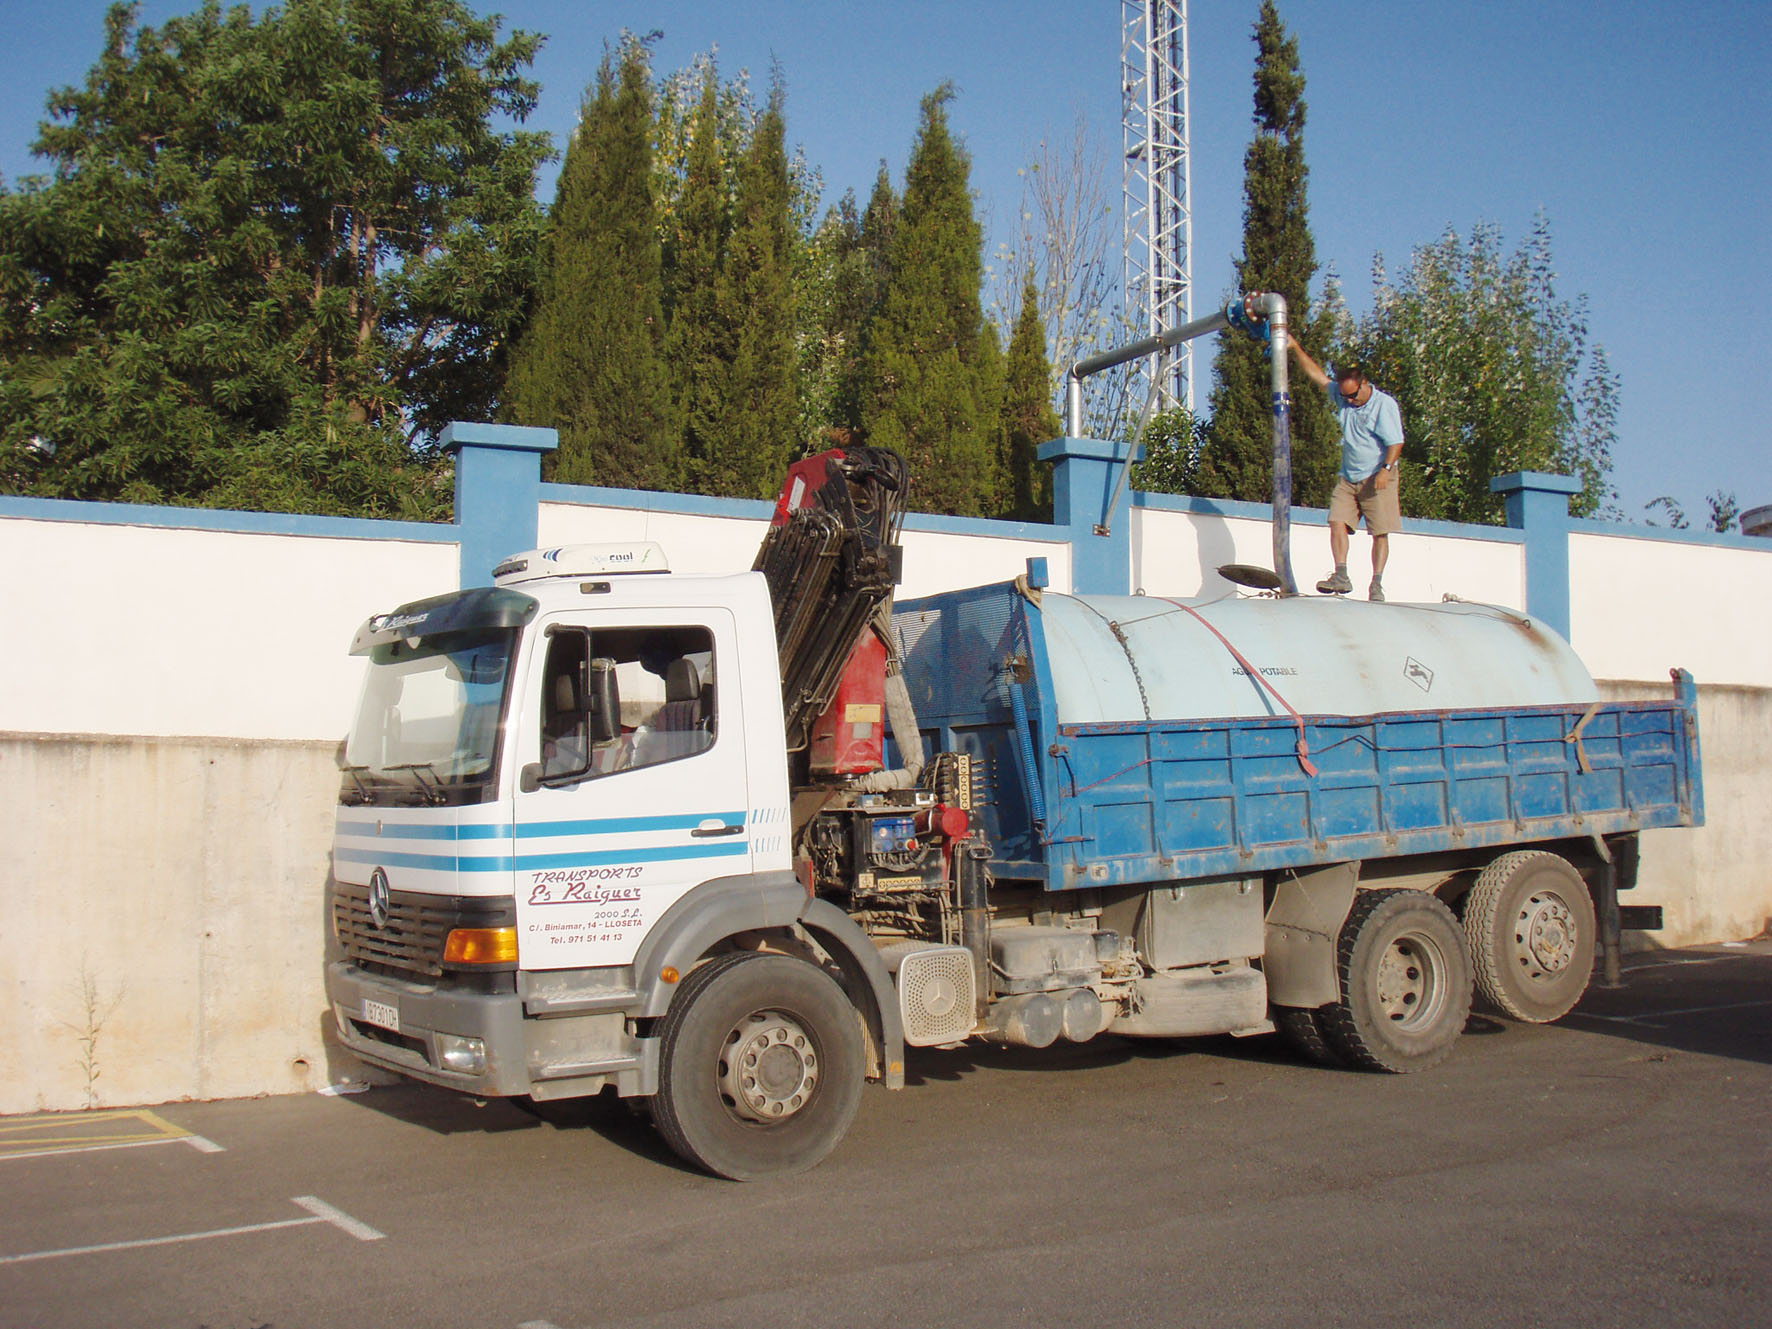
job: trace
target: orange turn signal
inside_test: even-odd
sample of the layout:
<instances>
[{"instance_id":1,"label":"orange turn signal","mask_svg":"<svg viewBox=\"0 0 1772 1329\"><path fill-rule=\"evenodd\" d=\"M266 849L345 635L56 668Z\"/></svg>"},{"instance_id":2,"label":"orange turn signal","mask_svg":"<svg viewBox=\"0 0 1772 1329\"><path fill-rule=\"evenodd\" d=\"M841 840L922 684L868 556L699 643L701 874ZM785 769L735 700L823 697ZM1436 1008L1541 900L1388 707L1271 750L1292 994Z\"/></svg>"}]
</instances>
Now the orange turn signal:
<instances>
[{"instance_id":1,"label":"orange turn signal","mask_svg":"<svg viewBox=\"0 0 1772 1329\"><path fill-rule=\"evenodd\" d=\"M500 964L515 963L517 959L517 933L514 927L496 928L458 928L451 931L446 940L443 959L446 964Z\"/></svg>"},{"instance_id":2,"label":"orange turn signal","mask_svg":"<svg viewBox=\"0 0 1772 1329\"><path fill-rule=\"evenodd\" d=\"M676 984L680 978L680 973L676 967L667 965L660 970L660 979L667 984Z\"/></svg>"}]
</instances>

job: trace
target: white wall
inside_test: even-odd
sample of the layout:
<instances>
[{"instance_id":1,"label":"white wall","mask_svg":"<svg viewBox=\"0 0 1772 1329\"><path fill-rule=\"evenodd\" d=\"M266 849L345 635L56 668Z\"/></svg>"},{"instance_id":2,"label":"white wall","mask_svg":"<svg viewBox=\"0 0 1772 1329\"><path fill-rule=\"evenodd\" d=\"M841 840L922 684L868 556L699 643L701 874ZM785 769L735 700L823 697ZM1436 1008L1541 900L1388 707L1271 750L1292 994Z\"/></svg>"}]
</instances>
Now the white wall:
<instances>
[{"instance_id":1,"label":"white wall","mask_svg":"<svg viewBox=\"0 0 1772 1329\"><path fill-rule=\"evenodd\" d=\"M541 546L586 542L656 541L663 545L674 571L689 574L723 574L750 569L768 524L765 518L740 518L549 502L541 504L537 536ZM898 595L904 599L1010 579L1024 572L1027 557L1047 557L1052 587L1064 591L1071 586L1070 546L1065 542L912 529L903 533L904 572Z\"/></svg>"},{"instance_id":2,"label":"white wall","mask_svg":"<svg viewBox=\"0 0 1772 1329\"><path fill-rule=\"evenodd\" d=\"M1232 587L1215 573L1218 566L1234 562L1272 567L1272 526L1266 519L1201 515L1137 507L1132 512L1133 582L1148 593L1184 596L1228 594ZM1384 587L1391 601L1439 603L1447 593L1468 600L1518 607L1524 602L1524 549L1519 543L1404 531L1391 537ZM1291 560L1296 581L1307 591L1334 567L1326 525L1314 514L1302 514L1291 524ZM1356 595L1364 596L1370 576L1370 540L1357 533L1350 548L1349 569Z\"/></svg>"},{"instance_id":3,"label":"white wall","mask_svg":"<svg viewBox=\"0 0 1772 1329\"><path fill-rule=\"evenodd\" d=\"M1701 685L1772 687L1772 540L1765 550L1577 533L1570 536L1571 641L1595 677L1620 680L1666 680L1670 667L1685 667Z\"/></svg>"},{"instance_id":4,"label":"white wall","mask_svg":"<svg viewBox=\"0 0 1772 1329\"><path fill-rule=\"evenodd\" d=\"M372 613L455 586L458 554L454 543L326 538L74 522L0 519L0 567L8 570L5 600L7 648L0 652L0 730L43 733L217 736L263 739L339 739L349 725L363 666L346 654L355 628Z\"/></svg>"}]
</instances>

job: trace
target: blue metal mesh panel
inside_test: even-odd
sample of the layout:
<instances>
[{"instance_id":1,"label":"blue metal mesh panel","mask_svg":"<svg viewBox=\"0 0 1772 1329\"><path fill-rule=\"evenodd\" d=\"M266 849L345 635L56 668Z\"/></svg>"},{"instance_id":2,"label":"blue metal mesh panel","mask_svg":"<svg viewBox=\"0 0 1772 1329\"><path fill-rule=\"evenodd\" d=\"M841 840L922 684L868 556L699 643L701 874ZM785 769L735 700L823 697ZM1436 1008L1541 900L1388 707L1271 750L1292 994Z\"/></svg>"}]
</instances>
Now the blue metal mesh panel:
<instances>
[{"instance_id":1,"label":"blue metal mesh panel","mask_svg":"<svg viewBox=\"0 0 1772 1329\"><path fill-rule=\"evenodd\" d=\"M912 699L923 728L1009 719L1009 703L1004 680L1005 668L1013 658L1026 656L1026 627L1021 598L1009 583L934 596L897 607L893 619Z\"/></svg>"}]
</instances>

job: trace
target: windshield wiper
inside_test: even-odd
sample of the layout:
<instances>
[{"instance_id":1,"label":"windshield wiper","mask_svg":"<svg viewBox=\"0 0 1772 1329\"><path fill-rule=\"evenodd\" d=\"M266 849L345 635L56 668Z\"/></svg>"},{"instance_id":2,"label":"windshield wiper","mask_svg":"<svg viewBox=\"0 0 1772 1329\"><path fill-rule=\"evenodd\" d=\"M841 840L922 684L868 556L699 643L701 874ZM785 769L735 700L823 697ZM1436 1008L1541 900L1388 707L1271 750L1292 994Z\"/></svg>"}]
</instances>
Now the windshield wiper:
<instances>
[{"instance_id":1,"label":"windshield wiper","mask_svg":"<svg viewBox=\"0 0 1772 1329\"><path fill-rule=\"evenodd\" d=\"M350 776L356 787L355 799L348 799L341 794L341 802L351 802L357 805L373 803L373 792L361 777L360 773L370 768L365 764L344 764L339 768Z\"/></svg>"},{"instance_id":2,"label":"windshield wiper","mask_svg":"<svg viewBox=\"0 0 1772 1329\"><path fill-rule=\"evenodd\" d=\"M443 806L447 800L442 787L442 782L434 770L434 762L410 762L386 767L390 771L412 771L421 799L430 806ZM428 775L430 783L425 782Z\"/></svg>"}]
</instances>

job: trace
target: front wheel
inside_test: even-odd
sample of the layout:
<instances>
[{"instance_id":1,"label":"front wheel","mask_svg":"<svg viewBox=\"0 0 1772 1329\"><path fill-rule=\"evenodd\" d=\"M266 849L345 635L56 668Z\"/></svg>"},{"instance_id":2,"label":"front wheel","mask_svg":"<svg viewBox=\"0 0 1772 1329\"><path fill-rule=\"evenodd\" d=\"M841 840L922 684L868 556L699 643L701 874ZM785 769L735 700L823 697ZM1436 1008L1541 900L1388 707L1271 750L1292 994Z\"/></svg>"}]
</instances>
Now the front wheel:
<instances>
[{"instance_id":1,"label":"front wheel","mask_svg":"<svg viewBox=\"0 0 1772 1329\"><path fill-rule=\"evenodd\" d=\"M843 1137L858 1108L864 1073L864 1048L857 1013L840 988L825 972L790 956L743 954L718 956L690 973L660 1025L661 1061L659 1088L652 1105L655 1122L670 1147L686 1160L714 1174L738 1181L788 1175L809 1169L823 1159Z\"/></svg>"},{"instance_id":2,"label":"front wheel","mask_svg":"<svg viewBox=\"0 0 1772 1329\"><path fill-rule=\"evenodd\" d=\"M1471 970L1458 920L1436 896L1412 889L1360 891L1339 936L1337 958L1342 1001L1319 1010L1326 1035L1349 1064L1365 1069L1397 1073L1427 1069L1445 1059L1463 1029L1473 996Z\"/></svg>"},{"instance_id":3,"label":"front wheel","mask_svg":"<svg viewBox=\"0 0 1772 1329\"><path fill-rule=\"evenodd\" d=\"M1517 851L1502 855L1486 868L1468 894L1464 906L1464 928L1470 947L1478 992L1488 1007L1527 1023L1547 1023L1563 1016L1580 1000L1591 978L1596 948L1596 914L1587 886L1571 864L1555 854L1539 851Z\"/></svg>"}]
</instances>

